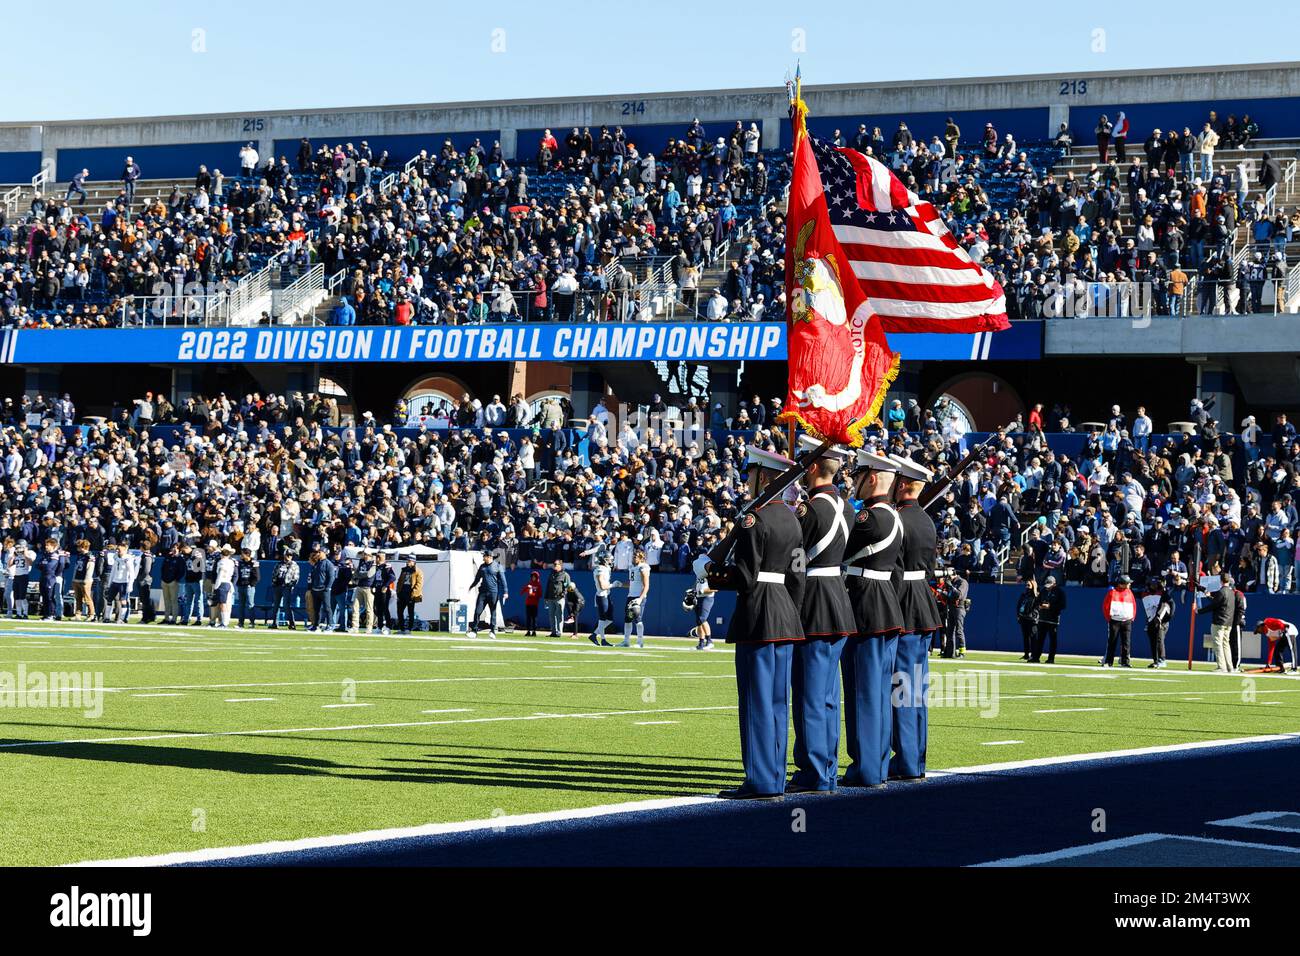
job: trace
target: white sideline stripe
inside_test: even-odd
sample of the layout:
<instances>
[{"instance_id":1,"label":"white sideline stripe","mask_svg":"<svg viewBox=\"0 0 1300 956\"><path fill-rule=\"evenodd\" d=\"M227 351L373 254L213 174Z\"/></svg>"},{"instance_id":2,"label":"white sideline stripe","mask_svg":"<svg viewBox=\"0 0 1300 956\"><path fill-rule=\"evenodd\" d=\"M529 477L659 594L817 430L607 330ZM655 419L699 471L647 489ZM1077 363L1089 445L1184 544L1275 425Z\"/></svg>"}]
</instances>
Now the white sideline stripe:
<instances>
[{"instance_id":1,"label":"white sideline stripe","mask_svg":"<svg viewBox=\"0 0 1300 956\"><path fill-rule=\"evenodd\" d=\"M1259 811L1253 813L1217 820L1207 821L1207 825L1263 830L1293 834L1300 832L1297 828L1266 825L1266 821L1289 817L1300 817L1298 813L1291 811Z\"/></svg>"},{"instance_id":2,"label":"white sideline stripe","mask_svg":"<svg viewBox=\"0 0 1300 956\"><path fill-rule=\"evenodd\" d=\"M1093 708L1065 708L1036 710L1032 713L1039 714L1075 713L1080 712L1098 712L1105 711L1106 708L1097 707Z\"/></svg>"},{"instance_id":3,"label":"white sideline stripe","mask_svg":"<svg viewBox=\"0 0 1300 956\"><path fill-rule=\"evenodd\" d=\"M639 726L673 725L679 723L679 721L666 720L668 721L642 721L634 722L634 725Z\"/></svg>"},{"instance_id":4,"label":"white sideline stripe","mask_svg":"<svg viewBox=\"0 0 1300 956\"><path fill-rule=\"evenodd\" d=\"M1035 758L964 767L949 768L926 773L936 776L993 773L1003 771L1046 767L1130 757L1135 757L1238 746L1245 744L1282 742L1300 739L1300 732L1292 732L1217 740L1196 741L1119 750Z\"/></svg>"},{"instance_id":5,"label":"white sideline stripe","mask_svg":"<svg viewBox=\"0 0 1300 956\"><path fill-rule=\"evenodd\" d=\"M472 712L472 708L456 708L452 709L440 709L424 710L420 713L427 714L463 713Z\"/></svg>"},{"instance_id":6,"label":"white sideline stripe","mask_svg":"<svg viewBox=\"0 0 1300 956\"><path fill-rule=\"evenodd\" d=\"M174 626L127 624L103 625L106 632L91 629L77 637L120 640L128 638L113 636L112 632L121 632L125 629L141 632L131 634L129 640L152 635L164 640L178 640L190 643L205 636L212 637L210 632ZM464 635L413 634L409 635L348 635L336 636L332 633L318 632L314 638L318 646L333 644L354 648L361 639L387 643L400 640L454 642L464 642L469 639ZM650 649L657 651L697 654L693 638L668 635L647 635L647 640L675 642L684 645L680 647L657 645ZM495 645L510 644L522 644L540 648L555 649L553 640L499 637L496 642L484 641L472 648L478 650ZM67 622L26 620L21 622L23 627L40 627L47 630L57 626L68 626ZM16 630L0 626L0 637L9 634L18 634ZM212 644L228 648L236 645L212 639ZM266 628L258 628L258 637L269 637ZM721 654L735 653L724 646L719 648ZM298 632L291 630L290 634L296 639Z\"/></svg>"},{"instance_id":7,"label":"white sideline stripe","mask_svg":"<svg viewBox=\"0 0 1300 956\"><path fill-rule=\"evenodd\" d=\"M1131 846L1147 844L1164 840L1267 850L1296 854L1300 854L1300 848L1269 844L1177 834L1151 833L1103 841L1093 844L1080 845L1046 853L1015 856L973 865L977 867L1012 866L1029 866L1085 856Z\"/></svg>"},{"instance_id":8,"label":"white sideline stripe","mask_svg":"<svg viewBox=\"0 0 1300 956\"><path fill-rule=\"evenodd\" d=\"M162 698L181 697L186 695L179 693L139 693L130 695L135 698Z\"/></svg>"},{"instance_id":9,"label":"white sideline stripe","mask_svg":"<svg viewBox=\"0 0 1300 956\"><path fill-rule=\"evenodd\" d=\"M272 697L246 697L242 698L230 698L223 701L228 703L247 702L273 701L276 699Z\"/></svg>"},{"instance_id":10,"label":"white sideline stripe","mask_svg":"<svg viewBox=\"0 0 1300 956\"><path fill-rule=\"evenodd\" d=\"M998 746L1024 744L1022 740L1002 740L1000 741L992 741L982 742L982 746Z\"/></svg>"},{"instance_id":11,"label":"white sideline stripe","mask_svg":"<svg viewBox=\"0 0 1300 956\"><path fill-rule=\"evenodd\" d=\"M710 796L695 796L655 799L559 811L542 812L450 823L434 823L417 826L374 830L348 834L268 842L250 845L168 853L152 856L79 862L67 866L104 866L127 867L174 865L184 863L197 863L377 842L505 828L525 827L539 824L686 807L717 802L718 798Z\"/></svg>"},{"instance_id":12,"label":"white sideline stripe","mask_svg":"<svg viewBox=\"0 0 1300 956\"><path fill-rule=\"evenodd\" d=\"M469 821L425 825L239 846L66 864L70 866L156 866L204 862L425 836L477 831L498 827L510 827L681 807L717 802L717 797L695 796L651 800ZM1297 740L1298 734L1278 734L1227 740L1157 746L1129 750L1072 755L988 764L930 772L932 776L993 773L1030 767L1086 763L1119 757L1227 747L1247 743ZM291 729L168 736L218 736L296 732ZM334 730L353 730L407 725L380 724L330 728ZM681 708L676 710L733 709L729 708ZM458 721L431 721L420 724L453 723ZM531 718L488 718L492 720L535 719ZM63 741L53 743L79 743L96 741ZM1160 834L1145 839L1159 839ZM0 748L16 746L0 744Z\"/></svg>"},{"instance_id":13,"label":"white sideline stripe","mask_svg":"<svg viewBox=\"0 0 1300 956\"><path fill-rule=\"evenodd\" d=\"M146 735L0 743L0 749L12 749L105 743L124 743L170 739L194 739L303 733L317 733L377 729L393 729L448 725L526 721L546 719L602 719L606 717L672 713L689 713L737 710L737 705L708 706L580 713L541 713L525 716L503 716L460 719L341 725L326 727L293 727L214 732L180 732ZM274 700L274 698L237 698L232 701L251 700Z\"/></svg>"},{"instance_id":14,"label":"white sideline stripe","mask_svg":"<svg viewBox=\"0 0 1300 956\"><path fill-rule=\"evenodd\" d=\"M353 703L335 703L322 705L322 709L341 708L368 707L374 705L372 703L351 702Z\"/></svg>"},{"instance_id":15,"label":"white sideline stripe","mask_svg":"<svg viewBox=\"0 0 1300 956\"><path fill-rule=\"evenodd\" d=\"M1182 683L1183 681L1175 679L1139 677L1131 677L1130 680L1144 682Z\"/></svg>"}]
</instances>

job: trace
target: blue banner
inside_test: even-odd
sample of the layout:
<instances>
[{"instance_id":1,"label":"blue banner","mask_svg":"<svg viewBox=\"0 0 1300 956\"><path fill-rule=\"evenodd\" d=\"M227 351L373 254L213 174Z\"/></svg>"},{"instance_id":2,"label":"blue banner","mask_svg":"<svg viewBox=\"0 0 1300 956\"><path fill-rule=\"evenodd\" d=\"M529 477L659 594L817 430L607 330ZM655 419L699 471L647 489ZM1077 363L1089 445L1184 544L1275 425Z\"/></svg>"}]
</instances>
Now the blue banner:
<instances>
[{"instance_id":1,"label":"blue banner","mask_svg":"<svg viewBox=\"0 0 1300 956\"><path fill-rule=\"evenodd\" d=\"M787 358L786 328L783 323L672 323L618 324L514 324L463 326L402 326L5 330L0 339L0 363L32 365L128 363L227 363L581 361L781 361ZM890 344L908 360L959 360L1036 359L1041 356L1042 322L1023 322L1002 333L894 335Z\"/></svg>"}]
</instances>

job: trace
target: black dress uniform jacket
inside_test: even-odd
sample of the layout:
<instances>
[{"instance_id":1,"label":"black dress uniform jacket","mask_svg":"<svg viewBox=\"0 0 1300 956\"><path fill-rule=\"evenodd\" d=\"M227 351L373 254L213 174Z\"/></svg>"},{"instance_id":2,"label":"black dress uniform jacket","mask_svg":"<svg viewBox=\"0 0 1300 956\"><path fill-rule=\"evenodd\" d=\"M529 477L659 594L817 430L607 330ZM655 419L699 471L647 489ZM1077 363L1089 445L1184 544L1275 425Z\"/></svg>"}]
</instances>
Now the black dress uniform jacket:
<instances>
[{"instance_id":1,"label":"black dress uniform jacket","mask_svg":"<svg viewBox=\"0 0 1300 956\"><path fill-rule=\"evenodd\" d=\"M909 634L927 633L941 628L943 624L934 594L924 576L906 580L905 573L925 572L927 576L933 574L937 535L933 520L911 499L899 503L897 509L903 530L903 540L898 563L894 573L894 583L898 592L899 604L903 617L903 632Z\"/></svg>"},{"instance_id":2,"label":"black dress uniform jacket","mask_svg":"<svg viewBox=\"0 0 1300 956\"><path fill-rule=\"evenodd\" d=\"M901 631L903 619L896 589L892 579L903 544L903 527L898 513L884 496L873 496L864 501L853 525L845 555L846 564L890 575L887 579L871 578L854 575L847 576L847 587L855 619L856 632L863 636L886 636Z\"/></svg>"},{"instance_id":3,"label":"black dress uniform jacket","mask_svg":"<svg viewBox=\"0 0 1300 956\"><path fill-rule=\"evenodd\" d=\"M794 597L800 589L802 573L793 570L796 550L801 547L802 535L798 520L788 507L778 501L742 517L739 522L734 546L724 580L718 584L738 591L735 611L730 622L726 642L731 643L798 641L805 639ZM758 580L760 572L785 575L785 584Z\"/></svg>"},{"instance_id":4,"label":"black dress uniform jacket","mask_svg":"<svg viewBox=\"0 0 1300 956\"><path fill-rule=\"evenodd\" d=\"M791 590L800 613L805 635L808 639L821 638L837 639L856 633L855 620L841 568L854 516L851 504L840 497L833 485L816 487L810 501L800 504L797 513L801 528L807 573L819 569L833 571L835 574L811 574L797 576Z\"/></svg>"}]
</instances>

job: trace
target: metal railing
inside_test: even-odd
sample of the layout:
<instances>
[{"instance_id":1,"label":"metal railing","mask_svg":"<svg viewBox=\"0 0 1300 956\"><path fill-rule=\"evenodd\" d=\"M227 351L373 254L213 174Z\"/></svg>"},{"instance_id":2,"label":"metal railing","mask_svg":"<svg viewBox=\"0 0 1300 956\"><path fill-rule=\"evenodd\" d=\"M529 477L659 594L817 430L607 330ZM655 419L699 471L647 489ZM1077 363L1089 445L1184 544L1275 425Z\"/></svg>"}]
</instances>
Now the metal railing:
<instances>
[{"instance_id":1,"label":"metal railing","mask_svg":"<svg viewBox=\"0 0 1300 956\"><path fill-rule=\"evenodd\" d=\"M49 183L52 177L51 171L49 167L43 167L31 180L31 185L37 196L43 195L45 186Z\"/></svg>"},{"instance_id":2,"label":"metal railing","mask_svg":"<svg viewBox=\"0 0 1300 956\"><path fill-rule=\"evenodd\" d=\"M324 264L317 263L301 276L289 285L272 293L271 317L279 324L315 323L314 308L327 296Z\"/></svg>"},{"instance_id":3,"label":"metal railing","mask_svg":"<svg viewBox=\"0 0 1300 956\"><path fill-rule=\"evenodd\" d=\"M21 195L22 187L16 185L0 195L0 203L3 203L5 211L7 217L12 218L17 214L18 203Z\"/></svg>"},{"instance_id":4,"label":"metal railing","mask_svg":"<svg viewBox=\"0 0 1300 956\"><path fill-rule=\"evenodd\" d=\"M207 289L197 285L193 290L149 296L132 296L121 299L116 311L120 316L120 326L124 328L169 327L236 327L257 325L262 317L253 313L261 311L269 317L272 301L270 282L271 266L247 276L233 286L221 285Z\"/></svg>"}]
</instances>

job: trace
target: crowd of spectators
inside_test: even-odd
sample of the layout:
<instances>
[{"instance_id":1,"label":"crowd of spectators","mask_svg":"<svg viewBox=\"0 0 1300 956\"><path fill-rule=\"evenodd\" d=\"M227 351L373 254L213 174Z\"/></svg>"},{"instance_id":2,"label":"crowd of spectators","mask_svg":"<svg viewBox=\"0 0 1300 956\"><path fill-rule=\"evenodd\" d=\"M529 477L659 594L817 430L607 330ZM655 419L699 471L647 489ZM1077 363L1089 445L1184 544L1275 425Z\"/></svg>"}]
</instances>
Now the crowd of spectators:
<instances>
[{"instance_id":1,"label":"crowd of spectators","mask_svg":"<svg viewBox=\"0 0 1300 956\"><path fill-rule=\"evenodd\" d=\"M303 138L294 157L259 156L253 143L240 150L238 176L201 167L190 189L174 186L169 196L133 202L141 168L128 156L118 196L97 210L84 203L84 175L70 185L65 200L40 195L16 222L0 222L0 319L11 326L111 326L134 317L120 299L174 290L201 295L274 260L295 271L320 261L346 300L330 317L337 324L468 323L518 318L623 320L634 317L638 262L666 262L676 300L703 319L730 320L779 317L784 312L781 198L790 173L784 153L763 150L757 125L737 122L725 136L711 136L697 119L661 145L637 141L636 127L573 128L560 139L549 129L508 162L498 142L444 143L399 166L365 142L318 146ZM879 156L921 197L934 203L954 236L1003 283L1011 318L1261 311L1273 297L1264 290L1287 273L1286 249L1300 217L1268 199L1283 173L1276 158L1214 167L1214 149L1246 144L1260 133L1254 121L1210 116L1200 132L1152 130L1139 151L1099 126L1101 154L1086 172L1055 174L1050 169L1072 146L1075 135L1064 128L1052 144L1020 144L988 123L972 141L951 118L942 129L913 131L903 122L889 136L864 124L851 136L835 129L831 140ZM1237 267L1231 253L1238 242L1250 242L1252 253ZM718 265L717 281L704 282L710 265Z\"/></svg>"},{"instance_id":2,"label":"crowd of spectators","mask_svg":"<svg viewBox=\"0 0 1300 956\"><path fill-rule=\"evenodd\" d=\"M36 548L52 537L63 548L84 538L97 550L122 542L160 554L186 539L201 547L209 540L264 558L361 546L395 551L408 545L495 551L505 567L590 567L596 549L609 548L620 571L642 549L652 571L684 571L713 544L743 501L745 445L787 451L786 429L774 422L780 402L755 396L730 415L693 406L666 426L616 420L603 401L591 409L580 435L564 428L568 412L557 400L534 410L519 397L481 403L466 395L440 419L408 429L409 410L400 404L382 421L368 411L355 423L340 420L337 402L329 396L296 394L194 397L177 404L150 393L90 426L70 427L77 414L70 396L4 402L0 452L4 476L0 537ZM1191 433L1155 439L1149 415L1113 408L1104 425L1077 437L1075 456L1050 447L1049 437L1072 435L1070 408L1038 406L991 437L987 453L934 506L942 563L963 569L974 580L998 580L1014 566L1018 576L1100 586L1127 574L1139 590L1156 577L1187 577L1195 550L1205 574L1231 571L1247 590L1294 591L1300 439L1284 414L1272 425L1271 446L1251 416L1235 435L1222 432L1209 403L1190 407ZM932 409L893 402L869 440L889 451L925 458L941 469L963 456L964 435Z\"/></svg>"},{"instance_id":3,"label":"crowd of spectators","mask_svg":"<svg viewBox=\"0 0 1300 956\"><path fill-rule=\"evenodd\" d=\"M1271 425L1271 446L1253 416L1244 417L1236 434L1224 431L1212 415L1213 404L1195 400L1188 410L1193 430L1176 435L1154 437L1151 420L1139 406L1131 416L1115 405L1103 426L1085 434L1077 457L1051 449L1047 435L1073 432L1068 408L1034 409L1028 424L997 432L989 455L947 495L937 522L944 559L980 580L1000 580L1004 561L1023 542L1015 569L1018 580L1034 579L1040 587L1049 575L1064 583L1104 587L1126 574L1140 592L1158 578L1168 584L1185 584L1198 568L1203 576L1229 572L1243 591L1295 592L1295 549L1300 491L1295 473L1300 451L1295 428L1284 413Z\"/></svg>"}]
</instances>

